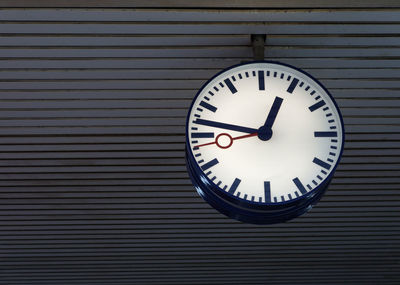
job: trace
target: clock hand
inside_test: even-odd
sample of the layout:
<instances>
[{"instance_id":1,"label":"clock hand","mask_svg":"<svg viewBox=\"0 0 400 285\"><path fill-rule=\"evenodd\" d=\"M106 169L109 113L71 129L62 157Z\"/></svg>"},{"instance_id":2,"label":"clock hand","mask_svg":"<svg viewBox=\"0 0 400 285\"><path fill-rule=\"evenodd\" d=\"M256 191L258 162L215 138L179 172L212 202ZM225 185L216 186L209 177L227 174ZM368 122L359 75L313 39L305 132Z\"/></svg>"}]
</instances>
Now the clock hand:
<instances>
[{"instance_id":1,"label":"clock hand","mask_svg":"<svg viewBox=\"0 0 400 285\"><path fill-rule=\"evenodd\" d=\"M263 126L261 126L258 130L258 137L262 140L266 141L270 139L272 136L272 127L275 121L277 115L280 109L283 99L279 97L275 97L274 101L266 120Z\"/></svg>"},{"instance_id":2,"label":"clock hand","mask_svg":"<svg viewBox=\"0 0 400 285\"><path fill-rule=\"evenodd\" d=\"M227 129L229 130L247 133L253 134L251 133L257 133L258 131L257 129L249 128L236 125L223 123L219 122L201 119L197 119L194 123L218 128Z\"/></svg>"},{"instance_id":3,"label":"clock hand","mask_svg":"<svg viewBox=\"0 0 400 285\"><path fill-rule=\"evenodd\" d=\"M272 126L275 120L278 113L283 100L282 98L278 97L276 97L274 101L270 111L267 117L266 121L264 125L265 127L272 128Z\"/></svg>"},{"instance_id":4,"label":"clock hand","mask_svg":"<svg viewBox=\"0 0 400 285\"><path fill-rule=\"evenodd\" d=\"M259 135L257 134L259 133L254 133L246 135L236 137L232 138L229 134L225 133L220 133L216 138L214 142L207 143L195 146L196 147L200 147L215 144L217 144L217 146L224 149L228 148L232 145L234 140L242 139L251 137ZM229 144L225 146L222 146L218 141L218 139L222 136L228 136L228 137L230 140Z\"/></svg>"}]
</instances>

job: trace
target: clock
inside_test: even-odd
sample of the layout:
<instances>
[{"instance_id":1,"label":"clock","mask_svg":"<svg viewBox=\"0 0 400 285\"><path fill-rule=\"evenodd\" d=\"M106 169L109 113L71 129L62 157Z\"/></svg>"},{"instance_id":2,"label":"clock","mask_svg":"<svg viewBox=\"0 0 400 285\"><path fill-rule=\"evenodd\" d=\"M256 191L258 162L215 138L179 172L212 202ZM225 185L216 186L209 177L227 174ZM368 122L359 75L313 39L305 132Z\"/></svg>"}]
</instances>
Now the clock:
<instances>
[{"instance_id":1,"label":"clock","mask_svg":"<svg viewBox=\"0 0 400 285\"><path fill-rule=\"evenodd\" d=\"M343 120L337 105L325 87L309 74L290 65L268 61L241 64L225 69L206 82L198 92L192 103L187 117L186 130L186 162L189 175L197 191L209 204L222 213L232 218L245 222L259 224L269 224L287 221L304 213L317 203L327 188L341 157L344 143L344 129Z\"/></svg>"}]
</instances>

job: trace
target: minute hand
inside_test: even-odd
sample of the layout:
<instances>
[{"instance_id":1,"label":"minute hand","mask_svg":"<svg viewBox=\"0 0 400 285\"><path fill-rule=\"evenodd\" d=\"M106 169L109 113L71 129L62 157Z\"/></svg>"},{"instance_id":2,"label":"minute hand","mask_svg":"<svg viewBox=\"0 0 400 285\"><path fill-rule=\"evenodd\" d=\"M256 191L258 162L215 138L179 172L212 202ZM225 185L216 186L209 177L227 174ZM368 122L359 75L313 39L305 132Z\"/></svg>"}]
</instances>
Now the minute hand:
<instances>
[{"instance_id":1,"label":"minute hand","mask_svg":"<svg viewBox=\"0 0 400 285\"><path fill-rule=\"evenodd\" d=\"M194 123L202 125L204 125L219 128L226 129L234 131L252 134L253 133L257 133L258 131L257 129L249 128L236 125L223 123L219 122L201 119L197 119Z\"/></svg>"}]
</instances>

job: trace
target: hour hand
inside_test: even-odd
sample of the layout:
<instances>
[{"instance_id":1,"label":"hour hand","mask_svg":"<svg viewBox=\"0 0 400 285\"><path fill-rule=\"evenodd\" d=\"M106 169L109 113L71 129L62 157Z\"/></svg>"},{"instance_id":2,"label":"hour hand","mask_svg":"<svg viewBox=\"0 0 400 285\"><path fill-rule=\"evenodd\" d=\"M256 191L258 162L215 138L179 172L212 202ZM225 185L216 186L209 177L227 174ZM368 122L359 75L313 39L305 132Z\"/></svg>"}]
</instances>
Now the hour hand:
<instances>
[{"instance_id":1,"label":"hour hand","mask_svg":"<svg viewBox=\"0 0 400 285\"><path fill-rule=\"evenodd\" d=\"M275 97L273 104L270 110L266 120L263 126L259 128L258 132L258 136L260 139L265 141L270 139L272 136L272 127L275 121L277 115L280 109L283 99L279 97Z\"/></svg>"},{"instance_id":2,"label":"hour hand","mask_svg":"<svg viewBox=\"0 0 400 285\"><path fill-rule=\"evenodd\" d=\"M241 126L213 121L201 119L197 119L194 123L207 126L224 129L240 132L252 134L253 133L257 133L258 131L257 129L249 128Z\"/></svg>"}]
</instances>

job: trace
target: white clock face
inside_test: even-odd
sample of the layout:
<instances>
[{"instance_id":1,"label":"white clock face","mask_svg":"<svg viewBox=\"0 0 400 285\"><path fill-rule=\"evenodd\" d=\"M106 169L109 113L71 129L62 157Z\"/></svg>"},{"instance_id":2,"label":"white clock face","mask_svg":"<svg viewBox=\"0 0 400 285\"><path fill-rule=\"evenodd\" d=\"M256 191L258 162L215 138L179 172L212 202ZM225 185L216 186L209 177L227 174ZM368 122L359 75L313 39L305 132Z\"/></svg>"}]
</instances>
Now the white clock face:
<instances>
[{"instance_id":1,"label":"white clock face","mask_svg":"<svg viewBox=\"0 0 400 285\"><path fill-rule=\"evenodd\" d=\"M343 146L343 131L341 118L338 109L327 92L313 79L302 72L282 64L262 62L242 65L227 70L217 76L204 86L194 101L189 114L187 130L190 152L200 169L220 190L240 199L257 203L273 204L291 201L312 191L331 177L330 175L337 165Z\"/></svg>"}]
</instances>

